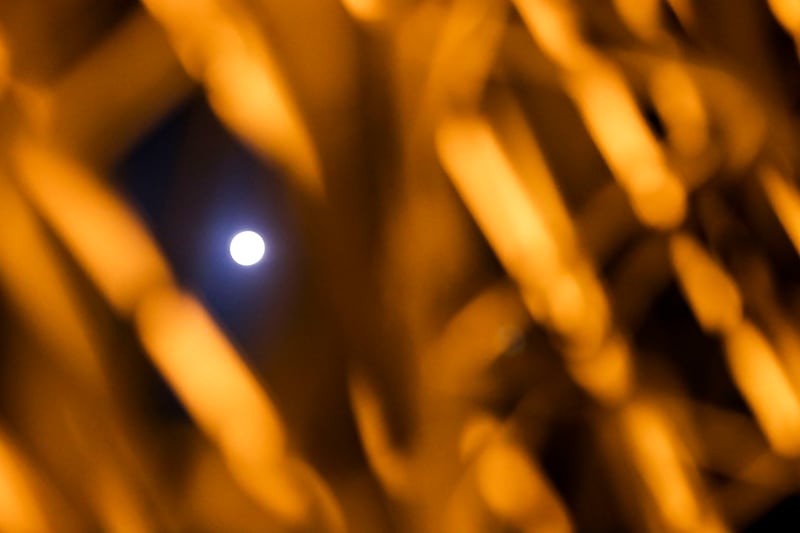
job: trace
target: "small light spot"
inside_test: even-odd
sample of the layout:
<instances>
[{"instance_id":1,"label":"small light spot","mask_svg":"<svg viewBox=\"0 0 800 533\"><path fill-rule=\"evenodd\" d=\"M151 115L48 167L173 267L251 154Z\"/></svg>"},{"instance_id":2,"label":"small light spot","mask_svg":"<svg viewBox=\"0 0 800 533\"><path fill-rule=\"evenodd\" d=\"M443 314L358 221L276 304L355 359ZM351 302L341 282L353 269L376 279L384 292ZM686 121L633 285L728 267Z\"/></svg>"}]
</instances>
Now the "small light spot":
<instances>
[{"instance_id":1,"label":"small light spot","mask_svg":"<svg viewBox=\"0 0 800 533\"><path fill-rule=\"evenodd\" d=\"M263 257L266 250L266 246L264 240L258 233L249 230L240 232L234 236L230 243L230 254L234 261L240 265L245 266L251 266L259 262Z\"/></svg>"}]
</instances>

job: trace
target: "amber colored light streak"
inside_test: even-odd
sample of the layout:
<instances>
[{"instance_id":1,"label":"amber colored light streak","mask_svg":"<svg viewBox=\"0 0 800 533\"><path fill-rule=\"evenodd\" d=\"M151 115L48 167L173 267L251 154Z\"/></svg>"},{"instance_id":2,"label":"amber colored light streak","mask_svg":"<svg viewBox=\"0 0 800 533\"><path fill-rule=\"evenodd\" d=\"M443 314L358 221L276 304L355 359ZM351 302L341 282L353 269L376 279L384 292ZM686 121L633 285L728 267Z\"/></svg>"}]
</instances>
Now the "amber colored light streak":
<instances>
[{"instance_id":1,"label":"amber colored light streak","mask_svg":"<svg viewBox=\"0 0 800 533\"><path fill-rule=\"evenodd\" d=\"M442 113L457 109L472 109L478 105L506 26L507 6L502 2L475 2L471 0L457 0L451 4L441 22L441 30L431 54L422 90L422 102L412 113L419 122L409 129L411 146L429 142L429 130L441 117ZM469 62L461 59L466 55L470 57Z\"/></svg>"},{"instance_id":2,"label":"amber colored light streak","mask_svg":"<svg viewBox=\"0 0 800 533\"><path fill-rule=\"evenodd\" d=\"M199 303L193 297L166 287L147 296L135 313L137 329L154 362L172 386L200 426L219 446L238 475L249 469L262 472L272 471L284 459L286 448L284 431L274 407L240 357ZM294 508L291 514L302 514L305 510ZM263 484L270 481L264 476Z\"/></svg>"},{"instance_id":3,"label":"amber colored light streak","mask_svg":"<svg viewBox=\"0 0 800 533\"><path fill-rule=\"evenodd\" d=\"M63 240L96 285L118 312L129 316L147 288L172 280L169 269L144 227L127 206L100 183L97 178L74 162L31 141L19 139L13 152L19 181L40 212Z\"/></svg>"},{"instance_id":4,"label":"amber colored light streak","mask_svg":"<svg viewBox=\"0 0 800 533\"><path fill-rule=\"evenodd\" d=\"M108 466L94 464L93 468L94 472L93 482L94 490L92 496L104 527L108 530L117 533L146 533L153 530L154 525L150 522L149 518L132 500L129 493L130 489L119 477L115 471Z\"/></svg>"},{"instance_id":5,"label":"amber colored light streak","mask_svg":"<svg viewBox=\"0 0 800 533\"><path fill-rule=\"evenodd\" d=\"M733 280L710 256L695 239L686 234L679 233L672 236L670 240L670 251L672 260L679 282L696 318L705 331L716 334L732 331L738 326L742 319L742 298Z\"/></svg>"},{"instance_id":6,"label":"amber colored light streak","mask_svg":"<svg viewBox=\"0 0 800 533\"><path fill-rule=\"evenodd\" d=\"M553 241L557 242L560 272L552 278L544 289L544 299L554 329L568 336L573 346L591 352L601 343L609 328L609 310L606 296L594 270L582 249L569 213L559 191L555 178L548 167L532 130L525 119L525 114L516 99L509 94L499 99L494 110L499 117L492 121L493 133L502 150L502 156L508 159L533 208L542 219Z\"/></svg>"},{"instance_id":7,"label":"amber colored light streak","mask_svg":"<svg viewBox=\"0 0 800 533\"><path fill-rule=\"evenodd\" d=\"M795 392L800 393L800 334L791 316L786 314L774 300L766 305L760 312L767 326L767 331L774 340L775 349L785 366L789 380L793 383Z\"/></svg>"},{"instance_id":8,"label":"amber colored light streak","mask_svg":"<svg viewBox=\"0 0 800 533\"><path fill-rule=\"evenodd\" d=\"M203 307L195 298L176 289L166 287L150 292L136 311L135 319L137 330L152 359L202 429L221 450L234 477L259 503L290 524L302 524L315 515L320 515L330 531L343 531L343 520L336 502L322 481L307 465L292 456L287 446L285 430L273 403L243 360Z\"/></svg>"},{"instance_id":9,"label":"amber colored light streak","mask_svg":"<svg viewBox=\"0 0 800 533\"><path fill-rule=\"evenodd\" d=\"M352 106L327 105L327 85L307 107L293 60L322 72L331 58L286 54L281 39L303 36L283 24L316 3L309 1L284 20L258 19L282 0L250 4L229 0L144 0L149 12L167 31L181 65L206 88L211 105L224 122L268 160L277 161L310 197L325 200L320 155L309 129L320 109L331 107L330 124L366 111L357 119L373 127L372 95L360 102L363 88L405 92L397 130L412 165L397 172L427 178L433 166L429 129L452 109L488 109L485 117L449 120L437 133L438 154L455 187L522 294L503 284L480 294L449 322L431 349L412 358L439 357L422 363L424 393L410 400L417 411L491 374L508 343L503 328L518 332L527 326L525 309L563 342L555 343L573 380L621 420L622 435L614 435L648 495L636 495L655 530L723 532L719 518L666 407L642 401L652 383L633 384L633 345L613 321L612 303L644 310L658 291L610 301L595 265L616 269L616 254L642 230L613 196L588 199L600 208L582 212L581 237L602 237L589 257L581 247L559 189L573 193L571 176L552 175L530 134L521 105L498 119L494 99L504 84L525 87L496 53L513 45L526 54L531 44L504 1L408 2L404 0L333 0L327 3L361 22L359 41L379 45L357 60L358 82L341 75L343 92L353 90ZM122 151L189 88L150 17L129 14L128 18L55 82L38 86L7 78L11 69L25 64L28 51L9 59L0 34L0 86L3 142L12 142L7 168L15 187L0 180L0 218L10 229L0 252L0 280L9 311L87 384L103 382L93 357L91 323L78 315L81 308L52 241L60 241L123 320L132 317L147 352L249 496L290 529L325 529L307 524L322 513L334 531L344 527L335 502L314 470L294 456L270 395L197 299L178 290L154 242L133 214L91 171L54 151L58 147L80 157ZM709 29L708 11L692 0L613 0L599 3L574 0L513 0L537 44L556 67L518 60L514 68L542 70L526 77L567 95L616 181L607 190L624 191L637 219L658 230L674 229L685 219L690 176L678 177L670 163L705 170L727 163L729 170L750 174L754 159L786 156L781 141L761 150L772 104L770 95L748 93L763 80L736 80L710 56L703 68L660 19L667 2L689 35ZM433 492L416 489L436 467L420 449L432 444L458 451L473 500L461 499L464 520L451 533L476 532L496 520L525 531L570 531L569 516L527 447L502 434L507 424L467 402L414 422L416 439L439 414L457 412L433 438L414 440L407 456L393 448L383 394L369 379L348 368L349 393L369 470L356 475L383 483L392 519L417 512L409 509ZM753 272L733 277L690 231L667 235L668 255L657 255L660 269L670 262L688 305L704 332L721 337L731 374L773 451L790 458L800 454L800 410L797 331L780 295L760 298L746 282ZM0 530L46 531L50 501L21 449L0 430ZM111 530L151 530L118 464L99 455L89 481L88 502L69 501ZM796 249L800 252L800 193L793 178L765 164L756 171L769 203ZM633 76L614 62L631 51L596 45L580 29L580 17L617 33L620 21L646 43L647 71ZM776 491L792 491L790 467L781 479L786 460L764 451L772 469L759 470L758 459L737 471L748 452L730 445L730 476ZM666 128L668 147L662 147L639 109L633 87L642 80ZM42 381L48 387L28 387L17 408L35 422L49 420L50 402L35 410L35 395L53 393L61 383ZM796 38L800 37L800 1L767 0L776 20ZM180 480L201 506L227 489L215 483L228 473L203 477ZM648 264L619 278L641 294L661 273ZM105 441L86 430L88 457ZM116 91L122 72L133 67L129 85ZM207 450L208 461L221 463L215 450ZM119 55L140 52L129 65ZM412 28L399 40L398 27ZM594 223L603 231L582 231ZM562 415L561 405L546 414Z\"/></svg>"},{"instance_id":10,"label":"amber colored light streak","mask_svg":"<svg viewBox=\"0 0 800 533\"><path fill-rule=\"evenodd\" d=\"M476 482L481 495L489 508L498 516L520 528L531 531L542 530L564 533L572 532L572 527L560 503L554 496L552 490L524 451L518 444L501 439L497 439L485 448L476 460Z\"/></svg>"},{"instance_id":11,"label":"amber colored light streak","mask_svg":"<svg viewBox=\"0 0 800 533\"><path fill-rule=\"evenodd\" d=\"M180 1L148 0L143 3L167 31L181 61L188 72L206 87L211 104L225 122L248 143L270 158L279 161L287 167L304 191L318 198L324 195L324 187L316 149L272 50L245 13L237 11L232 4L212 0Z\"/></svg>"},{"instance_id":12,"label":"amber colored light streak","mask_svg":"<svg viewBox=\"0 0 800 533\"><path fill-rule=\"evenodd\" d=\"M565 255L575 263L574 254L563 250L564 245L557 241L543 212L535 203L489 125L480 117L447 120L441 128L437 138L440 156L456 187L509 272L521 287L524 300L532 316L553 326L559 331L575 337L585 325L576 323L588 308L585 279L575 279L581 272L565 267L562 259Z\"/></svg>"},{"instance_id":13,"label":"amber colored light streak","mask_svg":"<svg viewBox=\"0 0 800 533\"><path fill-rule=\"evenodd\" d=\"M487 122L491 124L493 133L501 146L503 152L510 162L529 198L534 204L554 238L559 244L560 252L565 262L577 260L582 253L572 218L562 198L556 176L551 171L542 152L539 141L518 98L509 91L501 93L494 98Z\"/></svg>"},{"instance_id":14,"label":"amber colored light streak","mask_svg":"<svg viewBox=\"0 0 800 533\"><path fill-rule=\"evenodd\" d=\"M725 336L725 345L728 362L734 381L738 386L774 450L784 456L795 457L800 454L800 402L778 358L769 342L753 324L745 321L734 331Z\"/></svg>"},{"instance_id":15,"label":"amber colored light streak","mask_svg":"<svg viewBox=\"0 0 800 533\"><path fill-rule=\"evenodd\" d=\"M687 467L691 464L689 459L679 446L679 440L663 415L663 410L654 408L640 401L634 401L623 409L620 414L623 431L627 440L632 459L656 504L659 516L657 520L675 531L708 531L721 532L727 530L713 511L701 502L705 500L687 473Z\"/></svg>"},{"instance_id":16,"label":"amber colored light streak","mask_svg":"<svg viewBox=\"0 0 800 533\"><path fill-rule=\"evenodd\" d=\"M627 341L618 333L612 333L601 346L588 357L577 357L569 360L567 369L574 380L603 404L611 406L617 406L623 403L631 392L634 384L633 356Z\"/></svg>"},{"instance_id":17,"label":"amber colored light streak","mask_svg":"<svg viewBox=\"0 0 800 533\"><path fill-rule=\"evenodd\" d=\"M568 336L571 346L567 351L567 355L583 356L594 352L608 334L610 325L608 302L602 287L594 272L580 257L571 268L565 267L560 274L553 279L545 292L545 297L554 329Z\"/></svg>"},{"instance_id":18,"label":"amber colored light streak","mask_svg":"<svg viewBox=\"0 0 800 533\"><path fill-rule=\"evenodd\" d=\"M372 470L387 491L395 497L404 500L409 500L415 492L410 475L411 459L393 447L381 405L378 396L366 379L362 377L358 371L352 371L348 384L351 403L355 413L355 419L366 454Z\"/></svg>"},{"instance_id":19,"label":"amber colored light streak","mask_svg":"<svg viewBox=\"0 0 800 533\"><path fill-rule=\"evenodd\" d=\"M509 341L508 335L522 335L528 319L526 311L513 285L506 283L499 283L491 286L476 296L451 319L438 338L433 348L434 356L425 359L423 363L429 364L432 377L428 380L441 390L455 391L474 379L487 369L505 350Z\"/></svg>"},{"instance_id":20,"label":"amber colored light streak","mask_svg":"<svg viewBox=\"0 0 800 533\"><path fill-rule=\"evenodd\" d=\"M40 506L34 487L34 483L25 466L22 458L4 434L0 432L0 528L4 531L26 533L48 532L49 528L45 520L44 511Z\"/></svg>"},{"instance_id":21,"label":"amber colored light streak","mask_svg":"<svg viewBox=\"0 0 800 533\"><path fill-rule=\"evenodd\" d=\"M15 307L23 318L25 324L43 340L61 360L62 365L85 387L96 392L103 379L103 374L97 354L91 342L90 327L82 318L63 272L59 268L59 263L52 245L46 238L44 228L39 224L33 211L6 176L0 175L0 210L5 224L15 229L3 235L3 244L0 248L0 280L11 305Z\"/></svg>"},{"instance_id":22,"label":"amber colored light streak","mask_svg":"<svg viewBox=\"0 0 800 533\"><path fill-rule=\"evenodd\" d=\"M684 218L686 207L686 192L678 178L667 166L665 157L640 113L632 97L619 76L608 66L598 63L584 75L576 76L569 81L568 87L599 149L622 186L630 196L634 210L643 222L661 229L674 227Z\"/></svg>"},{"instance_id":23,"label":"amber colored light streak","mask_svg":"<svg viewBox=\"0 0 800 533\"><path fill-rule=\"evenodd\" d=\"M800 254L800 193L795 186L791 185L777 170L771 167L762 167L759 173L760 182L774 211L795 248Z\"/></svg>"},{"instance_id":24,"label":"amber colored light streak","mask_svg":"<svg viewBox=\"0 0 800 533\"><path fill-rule=\"evenodd\" d=\"M544 291L547 282L553 279L559 271L558 247L539 212L535 208L510 163L503 153L489 126L480 117L448 120L439 130L437 140L440 156L456 187L508 270L520 285L533 316L544 320L546 311L537 300Z\"/></svg>"},{"instance_id":25,"label":"amber colored light streak","mask_svg":"<svg viewBox=\"0 0 800 533\"><path fill-rule=\"evenodd\" d=\"M502 148L489 125L480 116L446 121L437 134L437 144L442 161L456 187L512 277L519 283L526 306L533 317L551 326L576 344L564 353L575 360L575 370L580 382L604 401L612 403L624 397L631 385L631 358L627 349L617 349L621 345L612 343L608 349L600 349L608 331L607 301L601 286L578 250L562 250L570 240L556 242L549 225ZM551 205L554 220L568 225L568 217ZM561 201L553 194L545 196L552 201ZM561 233L572 234L572 228L564 227ZM538 164L538 171L546 171L544 164ZM561 260L569 257L570 264L565 266ZM541 185L538 190L548 190Z\"/></svg>"},{"instance_id":26,"label":"amber colored light streak","mask_svg":"<svg viewBox=\"0 0 800 533\"><path fill-rule=\"evenodd\" d=\"M742 301L739 291L731 278L703 249L696 240L684 234L678 234L672 237L670 245L672 259L680 284L697 319L706 331L723 336L729 365L735 382L741 391L774 449L780 453L792 456L800 452L800 401L793 389L787 374L770 344L752 324L743 320Z\"/></svg>"},{"instance_id":27,"label":"amber colored light streak","mask_svg":"<svg viewBox=\"0 0 800 533\"><path fill-rule=\"evenodd\" d=\"M333 532L343 527L338 508L322 482L301 462L292 459L285 452L284 434L273 407L255 379L200 304L190 298L153 289L158 286L169 287L172 278L162 258L145 231L124 205L83 169L68 159L34 144L20 141L14 153L21 183L109 301L125 316L135 310L142 338L154 361L198 422L222 450L235 477L257 500L288 522L301 523L312 515L311 505L316 504Z\"/></svg>"},{"instance_id":28,"label":"amber colored light streak","mask_svg":"<svg viewBox=\"0 0 800 533\"><path fill-rule=\"evenodd\" d=\"M676 175L669 169L663 152L638 109L634 98L624 80L611 63L595 53L585 45L578 31L573 10L567 10L568 3L549 0L518 0L516 4L526 24L542 48L561 66L565 89L575 103L593 139L616 178L630 197L634 210L642 221L657 228L665 229L674 227L685 217L686 203L686 192Z\"/></svg>"},{"instance_id":29,"label":"amber colored light streak","mask_svg":"<svg viewBox=\"0 0 800 533\"><path fill-rule=\"evenodd\" d=\"M474 457L485 448L488 442L502 431L502 423L498 418L482 411L478 411L468 417L464 423L459 438L459 452L461 460L465 463Z\"/></svg>"}]
</instances>

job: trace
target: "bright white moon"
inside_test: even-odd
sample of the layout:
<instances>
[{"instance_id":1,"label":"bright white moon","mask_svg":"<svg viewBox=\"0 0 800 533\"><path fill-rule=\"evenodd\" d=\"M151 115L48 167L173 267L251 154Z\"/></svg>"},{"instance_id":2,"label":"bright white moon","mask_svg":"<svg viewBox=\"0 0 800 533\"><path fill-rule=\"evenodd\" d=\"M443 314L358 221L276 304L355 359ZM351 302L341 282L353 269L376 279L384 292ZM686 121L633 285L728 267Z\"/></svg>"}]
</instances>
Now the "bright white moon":
<instances>
[{"instance_id":1,"label":"bright white moon","mask_svg":"<svg viewBox=\"0 0 800 533\"><path fill-rule=\"evenodd\" d=\"M258 233L249 230L240 232L234 236L230 243L230 254L234 261L240 265L245 266L251 266L257 263L263 258L266 248L264 240Z\"/></svg>"}]
</instances>

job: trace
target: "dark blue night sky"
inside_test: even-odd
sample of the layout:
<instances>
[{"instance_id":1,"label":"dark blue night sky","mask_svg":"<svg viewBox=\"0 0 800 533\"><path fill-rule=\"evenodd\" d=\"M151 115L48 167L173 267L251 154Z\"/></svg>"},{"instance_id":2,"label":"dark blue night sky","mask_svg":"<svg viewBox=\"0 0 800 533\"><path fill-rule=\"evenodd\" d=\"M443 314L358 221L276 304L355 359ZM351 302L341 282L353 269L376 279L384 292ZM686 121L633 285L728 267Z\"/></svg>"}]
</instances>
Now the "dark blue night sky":
<instances>
[{"instance_id":1,"label":"dark blue night sky","mask_svg":"<svg viewBox=\"0 0 800 533\"><path fill-rule=\"evenodd\" d=\"M255 337L262 339L266 331L280 323L280 314L288 303L291 282L292 256L288 253L291 235L284 191L278 175L253 155L218 122L202 97L196 96L175 110L134 148L116 169L122 193L137 210L158 241L182 285L202 298L215 316L238 344L245 347L256 344ZM266 239L269 252L265 259L252 267L243 267L235 263L229 255L229 242L233 235L244 229L255 230Z\"/></svg>"}]
</instances>

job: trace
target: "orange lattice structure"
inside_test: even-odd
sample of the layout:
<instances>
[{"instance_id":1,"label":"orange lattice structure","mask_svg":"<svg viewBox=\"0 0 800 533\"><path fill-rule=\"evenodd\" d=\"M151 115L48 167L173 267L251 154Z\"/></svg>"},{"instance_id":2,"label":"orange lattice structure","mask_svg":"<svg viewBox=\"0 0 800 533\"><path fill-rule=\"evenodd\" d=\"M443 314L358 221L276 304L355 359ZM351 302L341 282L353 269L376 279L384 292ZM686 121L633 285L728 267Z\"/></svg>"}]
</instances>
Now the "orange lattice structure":
<instances>
[{"instance_id":1,"label":"orange lattice structure","mask_svg":"<svg viewBox=\"0 0 800 533\"><path fill-rule=\"evenodd\" d=\"M800 443L800 193L797 182L800 4L792 0L748 1L658 0L159 0L34 0L0 5L0 342L0 531L419 532L736 531L800 519L790 508L797 497ZM293 222L285 306L238 309L254 324L243 337L233 333L173 260L174 254L120 184L118 165L176 109L205 107L269 171L253 171ZM178 158L188 169L164 205L202 216L177 200L221 143L199 122ZM186 416L169 417L154 395L164 383Z\"/></svg>"}]
</instances>

